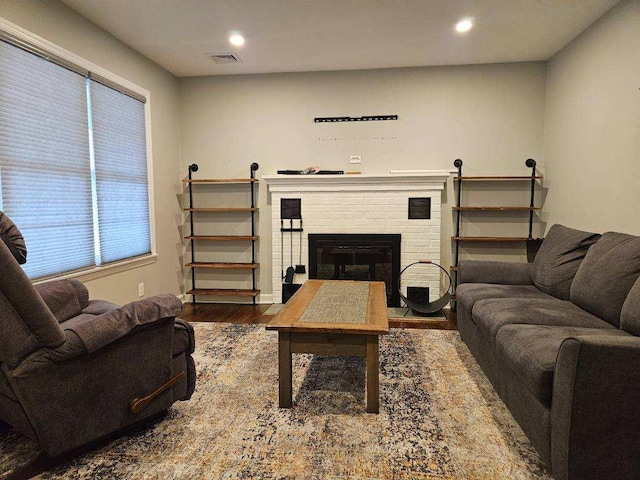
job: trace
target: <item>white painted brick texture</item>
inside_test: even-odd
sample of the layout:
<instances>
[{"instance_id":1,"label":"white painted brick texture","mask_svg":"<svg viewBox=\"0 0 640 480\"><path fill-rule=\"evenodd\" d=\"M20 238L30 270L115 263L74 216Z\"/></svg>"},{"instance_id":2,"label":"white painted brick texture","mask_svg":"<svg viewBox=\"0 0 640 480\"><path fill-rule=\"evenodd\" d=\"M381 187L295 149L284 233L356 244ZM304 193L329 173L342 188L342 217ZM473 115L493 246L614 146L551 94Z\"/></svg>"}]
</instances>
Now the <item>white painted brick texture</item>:
<instances>
[{"instance_id":1,"label":"white painted brick texture","mask_svg":"<svg viewBox=\"0 0 640 480\"><path fill-rule=\"evenodd\" d=\"M281 198L301 198L304 230L302 240L302 263L308 266L308 249L307 236L311 234L344 233L401 234L401 268L424 258L440 264L441 185L435 184L395 190L392 182L382 190L378 188L366 189L366 180L355 190L339 188L322 191L310 191L292 179L286 190L281 187L272 192L272 254L273 276L273 302L282 302L282 272L291 264L290 234L285 232L283 250L284 264L281 257L280 202ZM435 266L416 265L407 270L402 276L403 286L429 286L431 300L438 299L440 291L440 270ZM408 199L413 197L431 197L431 218L426 220L408 220ZM299 262L299 233L293 233L293 266ZM303 283L307 278L307 274L298 274L295 278L295 283ZM285 228L290 223L285 220Z\"/></svg>"}]
</instances>

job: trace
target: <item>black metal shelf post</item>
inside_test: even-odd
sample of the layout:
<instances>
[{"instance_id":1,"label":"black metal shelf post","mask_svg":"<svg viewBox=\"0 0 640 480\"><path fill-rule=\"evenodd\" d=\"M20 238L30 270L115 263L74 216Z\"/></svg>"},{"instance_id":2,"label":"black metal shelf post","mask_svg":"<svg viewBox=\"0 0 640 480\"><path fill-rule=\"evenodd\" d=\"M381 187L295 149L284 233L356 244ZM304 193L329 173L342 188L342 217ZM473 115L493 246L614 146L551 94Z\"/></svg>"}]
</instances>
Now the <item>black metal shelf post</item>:
<instances>
[{"instance_id":1,"label":"black metal shelf post","mask_svg":"<svg viewBox=\"0 0 640 480\"><path fill-rule=\"evenodd\" d=\"M525 165L530 168L532 168L531 179L530 207L529 222L529 230L528 239L531 240L533 239L533 229L534 207L535 184L536 182L536 161L530 158L526 160Z\"/></svg>"},{"instance_id":2,"label":"black metal shelf post","mask_svg":"<svg viewBox=\"0 0 640 480\"><path fill-rule=\"evenodd\" d=\"M190 235L192 238L190 239L191 257L191 262L195 262L195 241L193 237L195 235L194 230L193 208L193 204L192 177L192 173L198 171L198 165L194 163L188 166L188 177L189 181L188 186L189 190L190 226ZM194 268L191 269L192 290L196 291L196 273ZM192 304L195 310L196 302L196 297L195 292L192 296Z\"/></svg>"},{"instance_id":3,"label":"black metal shelf post","mask_svg":"<svg viewBox=\"0 0 640 480\"><path fill-rule=\"evenodd\" d=\"M458 208L456 212L456 238L460 238L460 233L461 213L460 209L461 205L462 179L462 171L463 161L459 159L454 160L454 165L458 170L458 188L456 200L456 207ZM455 268L453 273L455 274L455 281L453 285L453 290L455 295L455 290L458 284L458 271L457 271L459 259L460 242L456 240L455 247L455 253L454 262ZM453 301L451 305L451 310L456 313L457 310L457 302Z\"/></svg>"},{"instance_id":4,"label":"black metal shelf post","mask_svg":"<svg viewBox=\"0 0 640 480\"><path fill-rule=\"evenodd\" d=\"M462 170L463 162L461 159L457 159L454 161L454 165L458 170L458 188L456 200L456 205L458 209L456 219L456 237L460 237L460 233L461 213L459 209L461 206L462 178ZM455 265L457 269L459 257L459 242L456 242L455 255L454 265ZM456 273L456 286L457 284L457 271Z\"/></svg>"},{"instance_id":5,"label":"black metal shelf post","mask_svg":"<svg viewBox=\"0 0 640 480\"><path fill-rule=\"evenodd\" d=\"M255 264L255 241L255 195L254 191L255 183L255 173L259 168L259 164L254 162L250 167L250 177L252 181L250 185L251 191L251 222L252 264ZM255 292L256 288L256 269L252 269L252 288ZM253 305L257 304L255 294L252 298Z\"/></svg>"}]
</instances>

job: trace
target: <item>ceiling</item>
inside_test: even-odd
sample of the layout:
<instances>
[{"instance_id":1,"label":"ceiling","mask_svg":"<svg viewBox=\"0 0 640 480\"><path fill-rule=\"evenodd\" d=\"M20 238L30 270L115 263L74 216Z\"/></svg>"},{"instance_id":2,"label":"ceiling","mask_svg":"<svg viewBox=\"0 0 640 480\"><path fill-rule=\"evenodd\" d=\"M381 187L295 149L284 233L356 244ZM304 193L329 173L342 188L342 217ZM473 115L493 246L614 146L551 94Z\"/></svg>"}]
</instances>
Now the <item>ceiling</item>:
<instances>
[{"instance_id":1,"label":"ceiling","mask_svg":"<svg viewBox=\"0 0 640 480\"><path fill-rule=\"evenodd\" d=\"M62 0L65 4L178 77L188 76L342 70L493 63L547 60L620 0L117 0ZM236 54L243 63L217 65L205 54ZM465 34L455 33L454 26L463 17L474 17L475 27ZM247 40L241 48L228 43L229 33L241 32Z\"/></svg>"}]
</instances>

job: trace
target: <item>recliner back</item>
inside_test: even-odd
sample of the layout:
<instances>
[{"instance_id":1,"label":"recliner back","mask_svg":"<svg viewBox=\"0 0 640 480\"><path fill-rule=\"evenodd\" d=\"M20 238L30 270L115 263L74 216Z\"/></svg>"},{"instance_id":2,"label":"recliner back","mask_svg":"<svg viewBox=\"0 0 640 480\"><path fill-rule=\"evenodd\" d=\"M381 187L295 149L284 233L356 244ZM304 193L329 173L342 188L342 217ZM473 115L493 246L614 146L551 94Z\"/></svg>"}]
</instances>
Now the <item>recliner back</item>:
<instances>
[{"instance_id":1,"label":"recliner back","mask_svg":"<svg viewBox=\"0 0 640 480\"><path fill-rule=\"evenodd\" d=\"M35 289L31 282L19 265L4 241L0 241L0 333L0 361L12 367L16 366L24 357L36 349L45 347L54 348L64 343L65 336L56 319Z\"/></svg>"}]
</instances>

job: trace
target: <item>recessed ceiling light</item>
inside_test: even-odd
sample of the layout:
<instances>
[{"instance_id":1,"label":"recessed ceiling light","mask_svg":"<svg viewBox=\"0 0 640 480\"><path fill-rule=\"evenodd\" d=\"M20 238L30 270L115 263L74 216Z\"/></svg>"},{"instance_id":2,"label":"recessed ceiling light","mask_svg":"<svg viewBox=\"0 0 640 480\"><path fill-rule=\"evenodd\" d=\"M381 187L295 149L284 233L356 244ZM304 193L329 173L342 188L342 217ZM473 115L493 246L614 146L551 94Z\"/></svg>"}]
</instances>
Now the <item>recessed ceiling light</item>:
<instances>
[{"instance_id":1,"label":"recessed ceiling light","mask_svg":"<svg viewBox=\"0 0 640 480\"><path fill-rule=\"evenodd\" d=\"M245 42L245 40L243 36L239 34L234 34L229 37L229 42L233 45L238 46L242 46Z\"/></svg>"},{"instance_id":2,"label":"recessed ceiling light","mask_svg":"<svg viewBox=\"0 0 640 480\"><path fill-rule=\"evenodd\" d=\"M463 33L468 31L473 27L473 23L472 19L466 18L457 23L455 28L457 32Z\"/></svg>"}]
</instances>

